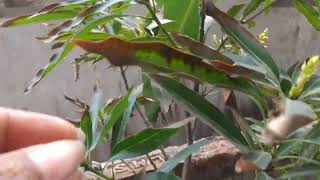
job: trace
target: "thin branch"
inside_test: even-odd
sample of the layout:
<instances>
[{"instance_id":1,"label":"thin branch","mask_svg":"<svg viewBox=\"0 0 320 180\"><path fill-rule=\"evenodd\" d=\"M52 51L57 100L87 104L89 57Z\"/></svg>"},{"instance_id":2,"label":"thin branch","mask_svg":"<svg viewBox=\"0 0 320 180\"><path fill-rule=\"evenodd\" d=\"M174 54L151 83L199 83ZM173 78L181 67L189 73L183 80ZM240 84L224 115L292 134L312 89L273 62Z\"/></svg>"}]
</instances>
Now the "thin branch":
<instances>
[{"instance_id":1,"label":"thin branch","mask_svg":"<svg viewBox=\"0 0 320 180\"><path fill-rule=\"evenodd\" d=\"M121 75L125 85L127 91L128 89L129 91L129 86L128 81L126 76L125 71L121 65L120 67Z\"/></svg>"},{"instance_id":2,"label":"thin branch","mask_svg":"<svg viewBox=\"0 0 320 180\"><path fill-rule=\"evenodd\" d=\"M162 25L160 21L153 10L150 4L148 4L150 3L142 0L141 0L137 2L140 2L138 3L144 4L147 8L151 15L153 20L156 22L159 27L168 38L171 44L176 48L178 48L178 46L175 41L174 41L172 37L166 30Z\"/></svg>"},{"instance_id":3,"label":"thin branch","mask_svg":"<svg viewBox=\"0 0 320 180\"><path fill-rule=\"evenodd\" d=\"M250 18L246 20L241 20L241 23L244 24L253 20L260 15L266 11L276 3L280 0L276 0L274 1L267 6L266 6Z\"/></svg>"},{"instance_id":4,"label":"thin branch","mask_svg":"<svg viewBox=\"0 0 320 180\"><path fill-rule=\"evenodd\" d=\"M202 0L202 2L200 14L201 19L200 26L200 35L199 39L201 43L204 43L205 41L205 32L204 28L205 24L206 12L206 0Z\"/></svg>"}]
</instances>

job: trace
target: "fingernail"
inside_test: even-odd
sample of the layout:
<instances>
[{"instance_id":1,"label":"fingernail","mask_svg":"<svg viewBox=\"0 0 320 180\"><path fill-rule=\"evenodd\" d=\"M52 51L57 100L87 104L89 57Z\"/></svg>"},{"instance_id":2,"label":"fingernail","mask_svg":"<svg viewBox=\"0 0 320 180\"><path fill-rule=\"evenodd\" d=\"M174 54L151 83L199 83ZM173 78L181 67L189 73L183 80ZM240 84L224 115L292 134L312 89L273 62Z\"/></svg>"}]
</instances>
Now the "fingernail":
<instances>
[{"instance_id":1,"label":"fingernail","mask_svg":"<svg viewBox=\"0 0 320 180\"><path fill-rule=\"evenodd\" d=\"M72 140L64 140L62 141L58 141L47 144L34 146L25 150L29 158L33 161L35 165L39 170L44 180L48 180L52 179L61 180L65 178L75 171L83 159L84 153L84 148L82 143L78 141Z\"/></svg>"},{"instance_id":2,"label":"fingernail","mask_svg":"<svg viewBox=\"0 0 320 180\"><path fill-rule=\"evenodd\" d=\"M79 128L77 132L78 133L77 136L78 140L83 143L85 142L85 135L83 131Z\"/></svg>"}]
</instances>

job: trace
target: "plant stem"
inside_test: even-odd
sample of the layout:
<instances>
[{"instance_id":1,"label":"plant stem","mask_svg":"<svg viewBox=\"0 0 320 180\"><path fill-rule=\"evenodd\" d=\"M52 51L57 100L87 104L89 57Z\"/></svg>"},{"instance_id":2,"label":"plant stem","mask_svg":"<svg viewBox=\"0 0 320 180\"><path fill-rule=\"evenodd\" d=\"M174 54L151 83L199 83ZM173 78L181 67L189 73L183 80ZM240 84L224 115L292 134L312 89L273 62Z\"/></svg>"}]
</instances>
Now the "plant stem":
<instances>
[{"instance_id":1,"label":"plant stem","mask_svg":"<svg viewBox=\"0 0 320 180\"><path fill-rule=\"evenodd\" d=\"M126 77L125 71L121 65L120 67L121 75L124 82L125 87L127 91L129 90L129 86L128 81Z\"/></svg>"},{"instance_id":2,"label":"plant stem","mask_svg":"<svg viewBox=\"0 0 320 180\"><path fill-rule=\"evenodd\" d=\"M174 41L172 37L166 30L162 25L160 21L153 10L150 4L148 3L150 2L142 1L138 1L141 3L145 5L150 13L154 21L156 22L159 27L168 38L171 44L176 48L178 48L178 46L175 41Z\"/></svg>"},{"instance_id":3,"label":"plant stem","mask_svg":"<svg viewBox=\"0 0 320 180\"><path fill-rule=\"evenodd\" d=\"M267 6L266 6L258 12L248 19L246 20L241 20L241 23L244 24L253 20L257 17L263 13L271 7L280 0L276 0L274 1Z\"/></svg>"},{"instance_id":4,"label":"plant stem","mask_svg":"<svg viewBox=\"0 0 320 180\"><path fill-rule=\"evenodd\" d=\"M204 28L205 24L206 12L206 0L202 0L201 5L200 18L201 16L200 27L200 34L199 39L201 43L204 43L205 41L205 32Z\"/></svg>"}]
</instances>

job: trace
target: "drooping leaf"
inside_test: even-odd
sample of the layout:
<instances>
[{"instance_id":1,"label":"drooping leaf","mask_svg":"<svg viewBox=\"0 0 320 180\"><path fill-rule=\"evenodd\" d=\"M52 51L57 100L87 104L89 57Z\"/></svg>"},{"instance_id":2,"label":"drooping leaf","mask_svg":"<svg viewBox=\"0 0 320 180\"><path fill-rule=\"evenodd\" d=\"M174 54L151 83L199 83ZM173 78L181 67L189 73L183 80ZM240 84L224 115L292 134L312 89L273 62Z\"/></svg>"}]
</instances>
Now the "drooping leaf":
<instances>
[{"instance_id":1,"label":"drooping leaf","mask_svg":"<svg viewBox=\"0 0 320 180\"><path fill-rule=\"evenodd\" d=\"M67 19L75 17L79 12L75 10L71 11L59 11L51 12L43 14L29 15L20 16L9 20L1 24L2 27L10 27L15 26L28 24L35 23L48 22L46 21L56 20Z\"/></svg>"},{"instance_id":2,"label":"drooping leaf","mask_svg":"<svg viewBox=\"0 0 320 180\"><path fill-rule=\"evenodd\" d=\"M144 106L146 114L146 117L147 115L149 121L154 122L156 122L158 117L158 115L161 109L159 100L154 102L151 102L147 104ZM143 86L143 95L148 98L154 99L158 99L156 97L156 93L155 93L149 78L144 74L143 73L142 77L144 85Z\"/></svg>"},{"instance_id":3,"label":"drooping leaf","mask_svg":"<svg viewBox=\"0 0 320 180\"><path fill-rule=\"evenodd\" d=\"M136 101L137 96L142 93L142 86L138 86L129 91L128 94L126 101L127 102L126 106L122 106L125 108L121 109L117 109L111 112L110 117L112 117L113 113L117 113L122 112L122 116L120 116L120 119L114 124L112 132L111 144L111 148L115 146L116 144L122 140L126 126L131 114L133 108ZM114 112L117 111L119 111L118 112Z\"/></svg>"},{"instance_id":4,"label":"drooping leaf","mask_svg":"<svg viewBox=\"0 0 320 180\"><path fill-rule=\"evenodd\" d=\"M50 42L54 39L62 32L67 31L76 26L80 24L89 16L93 14L98 13L103 11L114 4L117 3L124 1L127 1L125 0L109 0L96 5L90 7L82 12L77 16L70 20L66 21L59 26L51 30L48 34L48 35L41 38L43 40ZM107 15L110 16L112 15Z\"/></svg>"},{"instance_id":5,"label":"drooping leaf","mask_svg":"<svg viewBox=\"0 0 320 180\"><path fill-rule=\"evenodd\" d=\"M240 130L233 121L225 117L223 113L201 96L186 87L182 84L174 80L164 76L156 75L151 75L151 78L157 82L163 89L168 92L168 96L172 97L175 101L183 107L185 107L188 111L194 115L200 120L209 126L228 139L233 143L239 148L244 151L248 150L248 145Z\"/></svg>"},{"instance_id":6,"label":"drooping leaf","mask_svg":"<svg viewBox=\"0 0 320 180\"><path fill-rule=\"evenodd\" d=\"M67 1L52 3L39 10L36 14L43 14L54 11L55 10L60 8L67 9L75 9L76 5L78 5L88 3L93 3L97 1L95 0L69 0Z\"/></svg>"},{"instance_id":7,"label":"drooping leaf","mask_svg":"<svg viewBox=\"0 0 320 180\"><path fill-rule=\"evenodd\" d=\"M275 85L279 85L278 78L279 80L279 70L277 66L274 62L273 59L266 49L263 46L251 33L241 26L241 24L233 18L217 8L214 5L210 0L207 4L207 7L206 11L208 15L212 17L219 22L219 23L223 28L227 34L255 59L257 64L262 64L268 72L267 75L271 78Z\"/></svg>"},{"instance_id":8,"label":"drooping leaf","mask_svg":"<svg viewBox=\"0 0 320 180\"><path fill-rule=\"evenodd\" d=\"M180 33L184 34L194 39L198 39L199 35L200 17L200 1L198 0L176 0L172 1L164 0L157 0L159 4L159 5L164 7L164 13L163 11L164 17L165 19L169 19L173 21L172 23L166 25L165 28L170 31L176 31Z\"/></svg>"},{"instance_id":9,"label":"drooping leaf","mask_svg":"<svg viewBox=\"0 0 320 180\"><path fill-rule=\"evenodd\" d=\"M233 5L227 12L227 14L231 16L232 17L233 17L237 16L242 9L245 5L246 4L239 4L237 5Z\"/></svg>"},{"instance_id":10,"label":"drooping leaf","mask_svg":"<svg viewBox=\"0 0 320 180\"><path fill-rule=\"evenodd\" d=\"M272 159L271 153L270 155L269 153L262 151L253 151L248 153L244 155L245 160L249 161L253 163L261 170L265 170L269 165Z\"/></svg>"},{"instance_id":11,"label":"drooping leaf","mask_svg":"<svg viewBox=\"0 0 320 180\"><path fill-rule=\"evenodd\" d=\"M192 144L193 145L187 146L187 147L176 154L171 158L164 163L162 165L157 171L158 172L163 172L168 173L171 171L179 164L189 156L194 153L195 153L200 150L201 147L205 145L210 143L210 139L205 139L201 140Z\"/></svg>"},{"instance_id":12,"label":"drooping leaf","mask_svg":"<svg viewBox=\"0 0 320 180\"><path fill-rule=\"evenodd\" d=\"M243 16L246 17L258 8L260 4L261 5L263 2L263 0L251 0L247 6L246 7L244 11Z\"/></svg>"},{"instance_id":13,"label":"drooping leaf","mask_svg":"<svg viewBox=\"0 0 320 180\"><path fill-rule=\"evenodd\" d=\"M310 176L319 175L320 173L320 165L312 164L305 164L300 167L294 168L293 168L289 170L278 179L288 179L300 177Z\"/></svg>"},{"instance_id":14,"label":"drooping leaf","mask_svg":"<svg viewBox=\"0 0 320 180\"><path fill-rule=\"evenodd\" d=\"M146 154L153 150L154 150L164 144L171 136L175 134L178 129L179 128L189 121L177 124L173 124L173 126L165 127L167 128L151 128L145 129L137 134L129 137L120 142L112 149L110 161L114 161L114 160L131 158L141 156Z\"/></svg>"},{"instance_id":15,"label":"drooping leaf","mask_svg":"<svg viewBox=\"0 0 320 180\"><path fill-rule=\"evenodd\" d=\"M94 94L92 98L90 107L89 112L90 116L92 133L92 141L91 145L88 150L89 152L93 150L96 146L98 144L99 138L99 134L98 130L100 123L99 124L100 120L98 114L101 104L100 105L101 101L102 91L99 83L98 80L94 87Z\"/></svg>"},{"instance_id":16,"label":"drooping leaf","mask_svg":"<svg viewBox=\"0 0 320 180\"><path fill-rule=\"evenodd\" d=\"M113 129L112 136L112 141L111 143L112 147L114 146L122 139L126 124L131 113L134 104L138 95L141 94L142 90L142 86L137 86L130 90L129 90L127 94L119 99L110 103L104 108L103 113L105 124L104 124L100 133L100 138L106 138L111 129L115 126L117 126Z\"/></svg>"},{"instance_id":17,"label":"drooping leaf","mask_svg":"<svg viewBox=\"0 0 320 180\"><path fill-rule=\"evenodd\" d=\"M56 54L52 56L48 64L43 67L36 73L35 77L28 82L24 91L25 94L30 93L33 87L41 80L45 77L72 51L74 47L74 45L70 43L70 39L66 41L64 46L61 52ZM116 17L122 17L122 15L108 15L97 19L90 22L84 27L72 35L73 38L78 38L87 39L93 37L91 36L87 36L87 35L90 31L96 27L101 24L104 24Z\"/></svg>"},{"instance_id":18,"label":"drooping leaf","mask_svg":"<svg viewBox=\"0 0 320 180\"><path fill-rule=\"evenodd\" d=\"M320 13L310 5L307 1L303 0L294 0L296 9L306 17L309 22L316 30L320 31Z\"/></svg>"},{"instance_id":19,"label":"drooping leaf","mask_svg":"<svg viewBox=\"0 0 320 180\"><path fill-rule=\"evenodd\" d=\"M100 54L106 57L110 62L112 64L116 66L131 65L139 65L144 67L148 65L154 66L159 68L162 70L185 73L193 76L199 79L210 83L214 85L234 89L249 95L257 103L262 113L266 107L265 101L257 89L255 85L246 79L242 78L234 78L213 66L209 61L204 61L198 57L172 48L160 42L128 42L115 37L114 37L101 42L95 42L79 40L73 40L73 43L83 48L88 51Z\"/></svg>"},{"instance_id":20,"label":"drooping leaf","mask_svg":"<svg viewBox=\"0 0 320 180\"><path fill-rule=\"evenodd\" d=\"M153 173L148 173L147 175L147 179L150 180L181 180L181 178L172 174L160 172L151 172Z\"/></svg>"}]
</instances>

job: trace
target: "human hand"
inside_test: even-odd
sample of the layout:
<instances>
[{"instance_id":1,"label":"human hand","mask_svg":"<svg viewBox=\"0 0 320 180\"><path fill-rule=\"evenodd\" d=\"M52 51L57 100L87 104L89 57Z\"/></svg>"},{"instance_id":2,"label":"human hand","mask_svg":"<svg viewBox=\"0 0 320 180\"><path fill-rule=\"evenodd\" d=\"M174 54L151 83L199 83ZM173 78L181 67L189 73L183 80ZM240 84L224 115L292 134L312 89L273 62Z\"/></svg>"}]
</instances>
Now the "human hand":
<instances>
[{"instance_id":1,"label":"human hand","mask_svg":"<svg viewBox=\"0 0 320 180\"><path fill-rule=\"evenodd\" d=\"M21 179L26 180L77 180L82 178L81 174L78 170L79 165L83 159L84 149L82 142L83 136L82 132L69 123L57 117L35 113L13 110L4 108L0 108L0 180L16 180Z\"/></svg>"}]
</instances>

